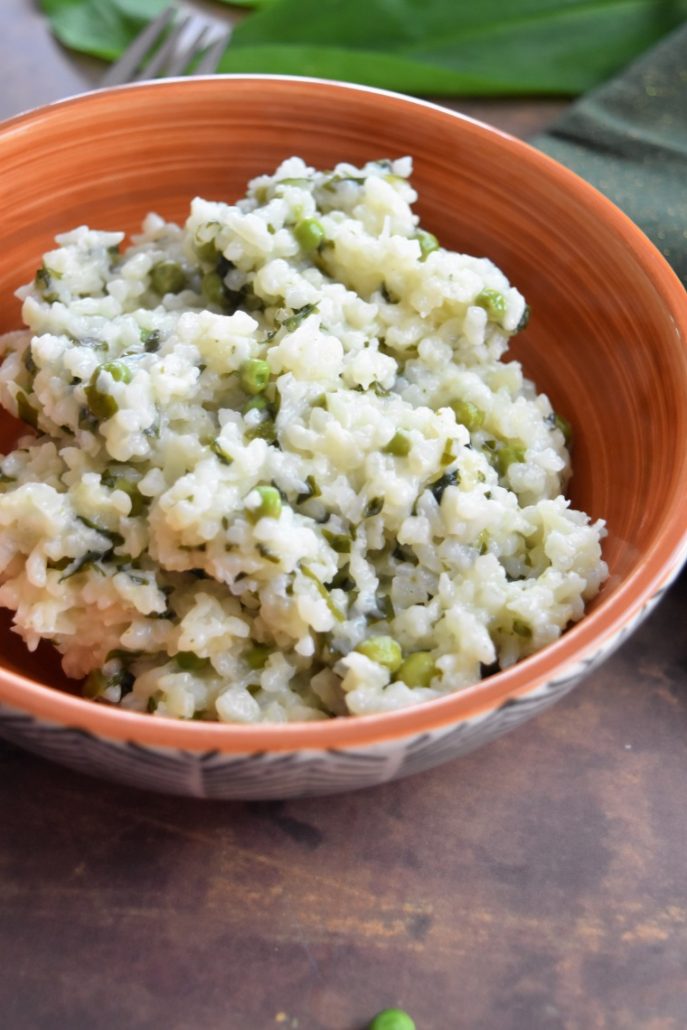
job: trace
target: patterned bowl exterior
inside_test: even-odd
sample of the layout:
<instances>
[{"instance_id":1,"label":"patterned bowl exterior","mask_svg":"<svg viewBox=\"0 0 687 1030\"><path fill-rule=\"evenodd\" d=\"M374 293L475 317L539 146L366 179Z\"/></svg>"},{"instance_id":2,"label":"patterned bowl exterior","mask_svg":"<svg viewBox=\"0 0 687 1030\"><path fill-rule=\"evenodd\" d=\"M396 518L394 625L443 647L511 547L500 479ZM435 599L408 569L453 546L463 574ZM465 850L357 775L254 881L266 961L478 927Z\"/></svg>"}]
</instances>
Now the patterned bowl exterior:
<instances>
[{"instance_id":1,"label":"patterned bowl exterior","mask_svg":"<svg viewBox=\"0 0 687 1030\"><path fill-rule=\"evenodd\" d=\"M296 153L318 166L412 153L423 223L449 247L492 257L527 296L535 312L531 326L516 341L512 352L576 428L572 503L607 521L609 580L583 620L556 643L514 667L451 697L388 715L283 726L249 727L164 720L96 705L72 694L49 648L27 656L5 619L0 626L0 735L28 749L82 771L152 790L215 798L279 798L332 793L373 785L426 769L479 747L553 703L610 653L643 618L681 566L687 547L684 500L687 493L687 296L665 261L633 224L597 192L562 167L517 140L439 107L381 91L315 80L260 76L231 76L141 84L75 98L16 118L0 126L0 183L5 229L0 265L0 295L5 299L30 276L56 233L86 222L96 228L135 230L148 209L180 220L194 194L230 200L243 193L246 180ZM0 332L19 326L19 305L8 300L0 311ZM17 425L5 417L0 424L5 449L11 445Z\"/></svg>"}]
</instances>

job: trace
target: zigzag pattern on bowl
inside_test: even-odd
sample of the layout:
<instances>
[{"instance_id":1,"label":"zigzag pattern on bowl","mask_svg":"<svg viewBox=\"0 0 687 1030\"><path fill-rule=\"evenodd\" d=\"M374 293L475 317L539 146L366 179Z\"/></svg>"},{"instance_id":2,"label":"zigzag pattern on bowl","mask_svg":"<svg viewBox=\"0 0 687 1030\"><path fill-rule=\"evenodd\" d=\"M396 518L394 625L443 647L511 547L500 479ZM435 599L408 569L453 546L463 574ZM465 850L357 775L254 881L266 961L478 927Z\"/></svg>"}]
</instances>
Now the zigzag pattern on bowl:
<instances>
[{"instance_id":1,"label":"zigzag pattern on bowl","mask_svg":"<svg viewBox=\"0 0 687 1030\"><path fill-rule=\"evenodd\" d=\"M681 566L677 563L669 579L617 633L607 638L599 649L567 667L560 676L485 713L451 727L357 749L330 749L280 753L227 754L217 750L196 753L176 749L147 747L131 741L121 743L108 740L81 729L52 724L0 703L0 736L38 755L73 769L120 783L162 793L217 799L265 800L327 795L373 786L429 769L470 752L521 725L556 702L620 646L662 598Z\"/></svg>"},{"instance_id":2,"label":"zigzag pattern on bowl","mask_svg":"<svg viewBox=\"0 0 687 1030\"><path fill-rule=\"evenodd\" d=\"M237 756L211 751L196 754L179 750L144 747L132 742L120 743L103 739L80 729L49 724L0 705L0 736L34 753L79 771L159 792L218 799L267 799L324 795L368 787L422 771L469 752L511 730L555 702L573 687L585 670L578 670L518 699L506 701L501 707L451 728L361 749L331 749L279 754L255 753Z\"/></svg>"}]
</instances>

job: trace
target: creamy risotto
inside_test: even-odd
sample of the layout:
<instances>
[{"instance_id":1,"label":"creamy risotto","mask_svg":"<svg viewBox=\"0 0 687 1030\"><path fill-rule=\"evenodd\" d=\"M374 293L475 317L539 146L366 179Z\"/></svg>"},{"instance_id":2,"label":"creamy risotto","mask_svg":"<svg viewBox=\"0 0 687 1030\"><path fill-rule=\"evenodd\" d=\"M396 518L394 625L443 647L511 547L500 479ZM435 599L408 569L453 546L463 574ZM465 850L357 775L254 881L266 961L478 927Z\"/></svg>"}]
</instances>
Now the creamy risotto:
<instances>
[{"instance_id":1,"label":"creamy risotto","mask_svg":"<svg viewBox=\"0 0 687 1030\"><path fill-rule=\"evenodd\" d=\"M0 400L32 429L0 463L0 604L13 610L15 627L31 650L44 638L55 643L68 675L83 679L86 697L159 716L244 723L307 720L390 711L452 693L554 641L583 611L607 574L600 547L603 525L572 509L562 493L569 473L568 426L504 352L529 315L524 299L490 260L447 251L417 224L409 158L318 171L294 157L250 183L246 198L233 205L195 198L183 229L149 214L139 235L123 250L123 234L80 228L61 236L22 295L25 328L2 339Z\"/></svg>"}]
</instances>

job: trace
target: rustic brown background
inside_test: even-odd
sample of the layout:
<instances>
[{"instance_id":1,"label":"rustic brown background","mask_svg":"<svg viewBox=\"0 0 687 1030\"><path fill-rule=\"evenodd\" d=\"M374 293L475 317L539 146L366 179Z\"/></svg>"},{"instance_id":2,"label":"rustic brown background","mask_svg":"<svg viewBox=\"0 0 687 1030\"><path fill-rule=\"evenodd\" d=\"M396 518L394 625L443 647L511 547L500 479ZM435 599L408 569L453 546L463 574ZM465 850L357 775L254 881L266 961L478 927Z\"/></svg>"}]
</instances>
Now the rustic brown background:
<instances>
[{"instance_id":1,"label":"rustic brown background","mask_svg":"<svg viewBox=\"0 0 687 1030\"><path fill-rule=\"evenodd\" d=\"M572 695L539 719L467 758L410 780L338 798L280 803L212 803L160 797L92 781L0 744L0 1027L79 1030L223 1028L230 1030L358 1030L381 1007L400 1004L415 1016L419 1030L563 1030L602 1028L682 1030L687 1024L687 582L684 576L633 639ZM1 116L90 87L100 74L98 63L74 58L55 45L30 0L2 0L0 8ZM564 108L563 102L455 102L455 107L523 136L535 132Z\"/></svg>"}]
</instances>

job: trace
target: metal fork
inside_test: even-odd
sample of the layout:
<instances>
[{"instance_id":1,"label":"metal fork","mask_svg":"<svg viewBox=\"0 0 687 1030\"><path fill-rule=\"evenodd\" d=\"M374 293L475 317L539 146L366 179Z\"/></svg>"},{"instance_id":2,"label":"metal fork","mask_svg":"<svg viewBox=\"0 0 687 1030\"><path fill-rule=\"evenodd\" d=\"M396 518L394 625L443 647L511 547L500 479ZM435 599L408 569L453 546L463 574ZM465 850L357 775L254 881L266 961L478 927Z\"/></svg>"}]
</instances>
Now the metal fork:
<instances>
[{"instance_id":1,"label":"metal fork","mask_svg":"<svg viewBox=\"0 0 687 1030\"><path fill-rule=\"evenodd\" d=\"M184 74L193 60L200 56L199 60L190 73L194 75L212 74L216 69L231 36L231 26L223 27L210 23L200 16L193 13L185 13L175 22L179 10L173 5L167 8L142 31L130 45L121 57L108 71L101 80L100 86L111 86L159 77L172 77ZM171 31L165 36L166 30L171 26Z\"/></svg>"}]
</instances>

